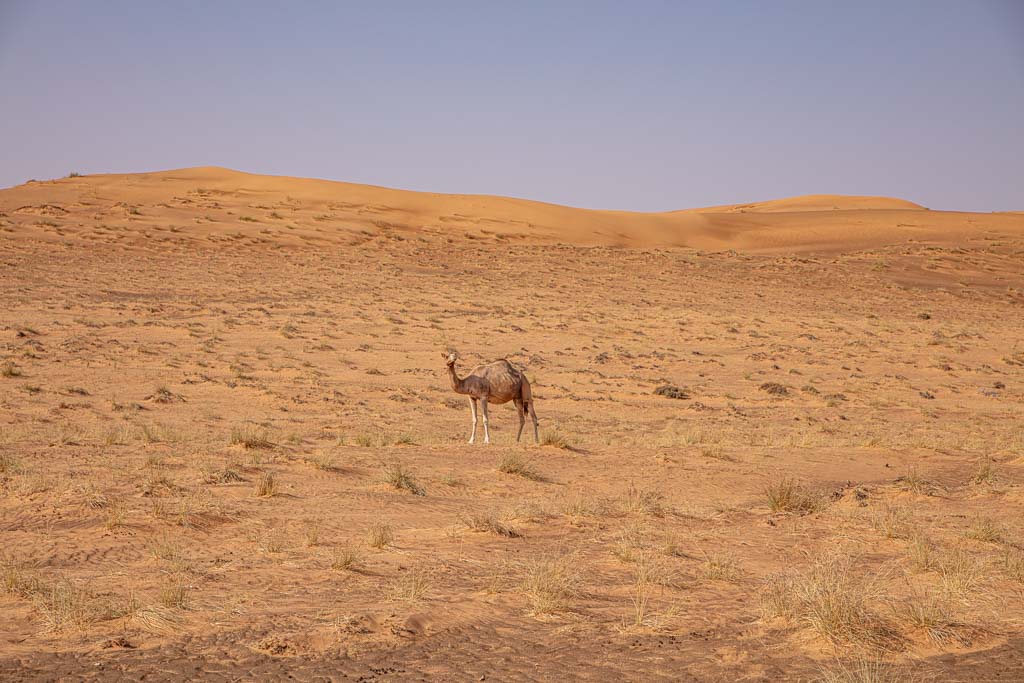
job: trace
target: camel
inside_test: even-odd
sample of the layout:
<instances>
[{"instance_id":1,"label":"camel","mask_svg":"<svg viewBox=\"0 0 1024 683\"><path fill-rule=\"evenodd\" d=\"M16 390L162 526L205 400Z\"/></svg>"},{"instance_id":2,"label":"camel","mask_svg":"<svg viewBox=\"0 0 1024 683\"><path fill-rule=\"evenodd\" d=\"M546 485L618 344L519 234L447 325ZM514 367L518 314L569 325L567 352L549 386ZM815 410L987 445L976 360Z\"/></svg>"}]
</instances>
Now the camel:
<instances>
[{"instance_id":1,"label":"camel","mask_svg":"<svg viewBox=\"0 0 1024 683\"><path fill-rule=\"evenodd\" d=\"M455 369L455 365L459 358L456 352L443 353L453 390L457 393L469 396L473 422L469 444L475 443L478 413L477 408L479 402L483 420L484 443L489 445L488 412L488 404L503 404L513 400L519 417L519 428L516 439L519 443L525 422L527 411L532 419L535 441L539 444L538 423L529 382L523 372L504 359L487 364L476 366L465 378L459 378Z\"/></svg>"}]
</instances>

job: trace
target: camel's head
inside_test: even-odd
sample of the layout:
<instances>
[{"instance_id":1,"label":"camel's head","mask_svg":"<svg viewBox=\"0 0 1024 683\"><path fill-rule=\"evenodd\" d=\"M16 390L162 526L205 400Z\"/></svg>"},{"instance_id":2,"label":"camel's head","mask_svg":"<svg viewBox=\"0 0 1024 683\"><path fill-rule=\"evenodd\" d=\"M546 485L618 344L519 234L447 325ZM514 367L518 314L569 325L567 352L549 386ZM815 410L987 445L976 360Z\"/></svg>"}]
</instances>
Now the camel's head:
<instances>
[{"instance_id":1,"label":"camel's head","mask_svg":"<svg viewBox=\"0 0 1024 683\"><path fill-rule=\"evenodd\" d=\"M458 353L454 351L449 351L440 353L445 360L447 366L451 367L457 362L458 358Z\"/></svg>"}]
</instances>

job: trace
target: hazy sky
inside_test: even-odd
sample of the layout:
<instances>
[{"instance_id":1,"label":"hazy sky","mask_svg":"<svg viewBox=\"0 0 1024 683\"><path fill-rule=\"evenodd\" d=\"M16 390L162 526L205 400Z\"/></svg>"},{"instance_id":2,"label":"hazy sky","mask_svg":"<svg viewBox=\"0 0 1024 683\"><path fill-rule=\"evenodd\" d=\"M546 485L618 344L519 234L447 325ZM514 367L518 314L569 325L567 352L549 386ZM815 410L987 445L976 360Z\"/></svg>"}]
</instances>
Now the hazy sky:
<instances>
[{"instance_id":1,"label":"hazy sky","mask_svg":"<svg viewBox=\"0 0 1024 683\"><path fill-rule=\"evenodd\" d=\"M254 172L327 178L421 190L509 195L593 208L665 210L814 193L890 194L942 209L995 210L1024 209L1024 0L816 1L486 2L280 2L37 2L0 0L0 187L77 172L130 172L214 164Z\"/></svg>"}]
</instances>

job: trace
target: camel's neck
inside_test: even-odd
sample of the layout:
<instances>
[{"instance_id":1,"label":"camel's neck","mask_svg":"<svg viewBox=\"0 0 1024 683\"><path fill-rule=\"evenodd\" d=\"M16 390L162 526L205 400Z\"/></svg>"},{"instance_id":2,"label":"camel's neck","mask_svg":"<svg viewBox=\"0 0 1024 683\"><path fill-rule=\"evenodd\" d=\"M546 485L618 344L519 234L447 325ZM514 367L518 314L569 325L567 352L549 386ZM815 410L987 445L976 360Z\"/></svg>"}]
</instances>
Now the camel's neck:
<instances>
[{"instance_id":1,"label":"camel's neck","mask_svg":"<svg viewBox=\"0 0 1024 683\"><path fill-rule=\"evenodd\" d=\"M453 390L457 393L462 394L468 393L464 389L464 380L458 377L455 370L454 364L449 364L447 367L448 373Z\"/></svg>"}]
</instances>

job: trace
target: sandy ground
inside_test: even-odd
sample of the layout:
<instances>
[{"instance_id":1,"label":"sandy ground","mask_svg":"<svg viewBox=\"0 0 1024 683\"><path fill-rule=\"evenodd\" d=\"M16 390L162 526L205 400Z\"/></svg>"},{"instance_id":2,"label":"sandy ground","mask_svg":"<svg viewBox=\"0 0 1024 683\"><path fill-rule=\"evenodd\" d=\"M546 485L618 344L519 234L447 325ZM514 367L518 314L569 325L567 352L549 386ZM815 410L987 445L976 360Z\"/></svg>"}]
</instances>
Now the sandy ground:
<instances>
[{"instance_id":1,"label":"sandy ground","mask_svg":"<svg viewBox=\"0 0 1024 683\"><path fill-rule=\"evenodd\" d=\"M1024 289L1024 215L937 212L886 198L817 197L660 214L587 211L501 198L420 194L345 184L253 176L215 169L35 182L0 192L0 675L3 680L256 680L292 676L301 680L1024 681ZM525 369L533 385L544 444L514 444L516 420L510 405L491 408L492 445L468 445L469 403L451 391L439 351L459 349L463 374L475 363L505 356Z\"/></svg>"}]
</instances>

